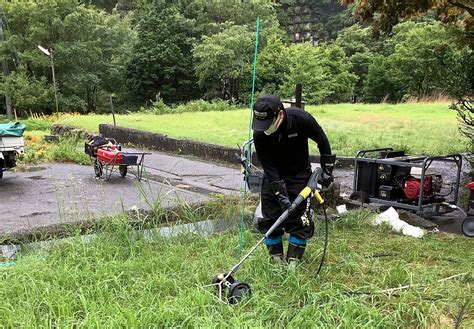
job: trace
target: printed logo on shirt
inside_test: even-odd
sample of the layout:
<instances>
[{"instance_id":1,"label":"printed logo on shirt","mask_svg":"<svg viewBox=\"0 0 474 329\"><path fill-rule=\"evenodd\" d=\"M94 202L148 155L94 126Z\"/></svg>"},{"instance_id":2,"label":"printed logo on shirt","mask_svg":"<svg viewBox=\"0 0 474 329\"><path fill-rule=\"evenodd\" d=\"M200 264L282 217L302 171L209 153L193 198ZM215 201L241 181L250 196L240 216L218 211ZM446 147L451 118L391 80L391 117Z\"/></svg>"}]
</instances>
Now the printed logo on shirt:
<instances>
[{"instance_id":1,"label":"printed logo on shirt","mask_svg":"<svg viewBox=\"0 0 474 329\"><path fill-rule=\"evenodd\" d=\"M299 136L298 135L298 133L294 133L289 135L288 134L288 138L291 138Z\"/></svg>"}]
</instances>

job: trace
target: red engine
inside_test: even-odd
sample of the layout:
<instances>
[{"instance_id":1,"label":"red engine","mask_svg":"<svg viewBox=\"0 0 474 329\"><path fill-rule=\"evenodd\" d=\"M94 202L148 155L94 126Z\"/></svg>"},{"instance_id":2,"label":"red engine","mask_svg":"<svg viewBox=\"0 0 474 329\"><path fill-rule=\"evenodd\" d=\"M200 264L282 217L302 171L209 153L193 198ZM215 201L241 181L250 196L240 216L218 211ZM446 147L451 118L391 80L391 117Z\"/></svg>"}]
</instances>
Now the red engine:
<instances>
[{"instance_id":1,"label":"red engine","mask_svg":"<svg viewBox=\"0 0 474 329\"><path fill-rule=\"evenodd\" d=\"M421 179L411 178L406 178L403 184L403 191L406 197L409 201L413 201L419 198L420 191ZM430 193L432 189L433 177L431 176L425 176L424 181L423 191L423 195L427 197L430 196Z\"/></svg>"}]
</instances>

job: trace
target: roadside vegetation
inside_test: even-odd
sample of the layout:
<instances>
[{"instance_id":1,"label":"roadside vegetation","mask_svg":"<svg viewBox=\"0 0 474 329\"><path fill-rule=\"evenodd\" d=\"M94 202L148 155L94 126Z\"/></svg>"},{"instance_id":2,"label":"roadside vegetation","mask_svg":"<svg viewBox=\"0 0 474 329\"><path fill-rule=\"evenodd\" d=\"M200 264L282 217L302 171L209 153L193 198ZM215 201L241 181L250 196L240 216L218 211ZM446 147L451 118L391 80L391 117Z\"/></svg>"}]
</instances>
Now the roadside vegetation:
<instances>
[{"instance_id":1,"label":"roadside vegetation","mask_svg":"<svg viewBox=\"0 0 474 329\"><path fill-rule=\"evenodd\" d=\"M44 136L49 133L42 131L33 131L29 132L26 132L24 137L25 141L25 154L19 158L19 164L35 164L47 162L71 162L84 165L89 165L91 162L89 156L85 154L83 148L84 140L80 138L71 136L62 137L61 136L57 142L47 142L44 140Z\"/></svg>"},{"instance_id":2,"label":"roadside vegetation","mask_svg":"<svg viewBox=\"0 0 474 329\"><path fill-rule=\"evenodd\" d=\"M455 111L449 109L449 103L438 103L368 104L338 104L314 106L307 106L306 110L314 116L326 132L334 152L340 156L353 156L359 149L391 146L416 154L439 155L467 151L468 145L458 131ZM177 138L183 138L233 147L244 142L247 138L250 112L247 108L233 111L196 111L196 107L190 106L187 112L183 106L177 113L158 115L147 113L137 113L116 116L117 124L120 126L158 133ZM54 123L76 126L97 133L99 123L112 123L112 115L81 115L63 114ZM311 145L312 151L316 152L316 145Z\"/></svg>"},{"instance_id":3,"label":"roadside vegetation","mask_svg":"<svg viewBox=\"0 0 474 329\"><path fill-rule=\"evenodd\" d=\"M369 222L373 215L365 211L355 211L347 214L341 219L330 224L330 244L325 266L319 277L314 274L319 261L318 243L313 239L309 245L305 261L294 274L284 268L269 264L264 246L259 248L237 274L237 278L250 284L253 290L253 297L238 306L224 305L202 288L217 274L228 269L235 262L239 243L238 234L230 232L213 235L207 238L195 235L184 235L173 238L155 237L131 239L131 226L123 217L116 217L99 231L96 239L89 241L76 238L55 245L51 250L21 255L14 265L0 267L0 327L89 327L93 326L118 327L262 327L287 326L291 328L312 327L454 327L457 320L465 329L474 326L474 311L472 305L473 261L473 239L440 233L419 240L388 232L388 228L372 226ZM248 227L244 233L245 250L257 242L259 234ZM438 281L452 276L456 277L443 281ZM410 288L399 288L411 284Z\"/></svg>"},{"instance_id":4,"label":"roadside vegetation","mask_svg":"<svg viewBox=\"0 0 474 329\"><path fill-rule=\"evenodd\" d=\"M73 136L61 136L57 142L45 142L45 136L50 134L52 124L58 116L42 116L40 117L24 119L19 121L27 126L24 133L25 151L23 156L18 157L18 164L37 164L47 162L72 162L85 165L90 163L89 157L84 153L83 146L83 139ZM0 122L9 122L4 118L0 118Z\"/></svg>"},{"instance_id":5,"label":"roadside vegetation","mask_svg":"<svg viewBox=\"0 0 474 329\"><path fill-rule=\"evenodd\" d=\"M444 154L472 149L472 102L459 101L472 99L473 71L472 7L465 0L447 4L434 1L425 7L412 0L401 6L391 0L384 6L373 0L337 2L317 0L287 1L215 2L211 4L203 0L169 1L102 1L40 0L32 2L7 2L2 8L8 32L4 41L3 59L7 73L0 82L0 108L6 107L7 98L18 116L56 112L56 89L59 112L91 114L81 125L94 132L98 123L113 121L95 117L100 114L110 114L112 105L116 113L137 113L137 120L130 116L118 123L174 136L233 146L246 140L248 114L227 113L218 119L214 111L225 111L248 106L251 98L256 18L260 19L255 95L272 93L284 98L294 97L296 83L302 83L303 97L307 104L323 106L308 109L315 114L334 142L335 152L340 155L352 155L360 148L391 145L418 154ZM393 108L383 104L384 111L378 108L380 102L396 103L441 96L457 102L458 119L467 141L465 146L455 128L455 110L445 116L407 104L406 111L389 113ZM346 105L325 105L352 102L373 103L377 114L365 113L363 105L353 105L365 115L342 110ZM51 59L37 45L53 50L56 88L52 85ZM142 117L142 113L157 114L183 114L179 117ZM205 114L189 114L190 109L209 112ZM341 113L341 120L333 120L336 112ZM411 8L406 13L399 11L401 7ZM296 18L308 24L294 24ZM436 15L430 10L441 10Z\"/></svg>"}]
</instances>

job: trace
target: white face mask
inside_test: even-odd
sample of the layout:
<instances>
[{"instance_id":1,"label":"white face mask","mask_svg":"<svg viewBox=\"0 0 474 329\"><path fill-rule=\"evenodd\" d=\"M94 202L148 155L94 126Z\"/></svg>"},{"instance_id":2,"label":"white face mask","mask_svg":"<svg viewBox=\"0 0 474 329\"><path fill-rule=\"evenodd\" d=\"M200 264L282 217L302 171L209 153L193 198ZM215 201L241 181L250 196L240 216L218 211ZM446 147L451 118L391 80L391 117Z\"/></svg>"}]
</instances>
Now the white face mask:
<instances>
[{"instance_id":1,"label":"white face mask","mask_svg":"<svg viewBox=\"0 0 474 329\"><path fill-rule=\"evenodd\" d=\"M264 132L267 136L272 134L276 131L283 120L283 116L281 113L283 112L280 112L274 121L267 130L264 131Z\"/></svg>"}]
</instances>

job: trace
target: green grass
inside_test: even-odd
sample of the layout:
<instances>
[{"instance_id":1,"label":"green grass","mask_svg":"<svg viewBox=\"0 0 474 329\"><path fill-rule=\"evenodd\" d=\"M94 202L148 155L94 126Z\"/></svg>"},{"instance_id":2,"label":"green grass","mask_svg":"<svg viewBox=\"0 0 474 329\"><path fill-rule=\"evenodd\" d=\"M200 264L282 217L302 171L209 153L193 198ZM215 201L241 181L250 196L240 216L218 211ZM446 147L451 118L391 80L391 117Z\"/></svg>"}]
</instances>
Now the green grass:
<instances>
[{"instance_id":1,"label":"green grass","mask_svg":"<svg viewBox=\"0 0 474 329\"><path fill-rule=\"evenodd\" d=\"M396 105L384 104L344 104L313 106L308 106L307 110L312 113L326 132L335 153L342 156L353 156L359 149L391 146L405 150L412 154L440 155L461 152L465 152L468 148L466 141L461 137L458 131L455 111L448 110L448 103L409 103ZM156 115L139 113L128 115L117 115L117 125L164 134L171 137L184 138L233 147L244 142L248 136L249 109L220 112L202 112ZM57 122L84 128L90 131L98 131L98 123L112 123L112 115L62 115ZM312 151L316 150L315 145L311 145Z\"/></svg>"},{"instance_id":2,"label":"green grass","mask_svg":"<svg viewBox=\"0 0 474 329\"><path fill-rule=\"evenodd\" d=\"M385 227L374 227L367 222L371 215L366 212L352 212L330 227L330 244L326 266L318 277L314 275L319 259L316 239L311 240L306 255L306 261L293 273L269 263L263 245L243 266L235 277L250 284L254 292L252 298L239 305L231 306L218 302L201 287L209 283L213 276L228 269L235 262L239 238L237 233L216 234L209 238L187 235L171 239L155 237L150 240L131 240L127 224L118 218L103 229L92 243L84 243L78 239L57 245L47 254L21 256L15 266L0 267L0 327L269 327L305 328L310 327L369 327L454 327L454 321L464 303L472 297L472 272L474 239L440 233L420 240L389 233ZM474 311L471 302L465 310L462 322L464 328L474 327ZM256 243L259 235L248 229L245 233L245 249ZM381 290L414 283L412 288L389 293ZM461 273L469 274L440 283L436 280Z\"/></svg>"},{"instance_id":3,"label":"green grass","mask_svg":"<svg viewBox=\"0 0 474 329\"><path fill-rule=\"evenodd\" d=\"M48 120L47 117L41 117L35 118L29 117L31 118L23 119L18 119L21 123L26 125L26 131L46 131L50 130L52 125L51 120ZM6 117L1 117L0 115L0 123L5 123L14 122L14 120L7 120Z\"/></svg>"}]
</instances>

